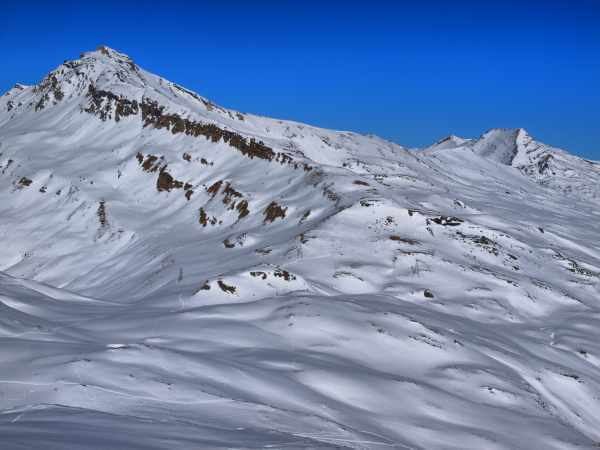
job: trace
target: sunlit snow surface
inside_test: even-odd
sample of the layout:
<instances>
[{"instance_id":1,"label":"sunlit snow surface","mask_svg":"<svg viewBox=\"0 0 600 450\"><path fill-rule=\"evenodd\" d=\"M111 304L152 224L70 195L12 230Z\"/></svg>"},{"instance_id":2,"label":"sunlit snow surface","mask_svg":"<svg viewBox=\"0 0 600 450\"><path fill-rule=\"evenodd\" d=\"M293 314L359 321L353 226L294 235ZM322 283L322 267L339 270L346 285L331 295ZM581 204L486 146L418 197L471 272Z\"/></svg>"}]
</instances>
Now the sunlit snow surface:
<instances>
[{"instance_id":1,"label":"sunlit snow surface","mask_svg":"<svg viewBox=\"0 0 600 450\"><path fill-rule=\"evenodd\" d=\"M600 440L600 166L532 140L524 130L494 130L470 141L453 136L419 153L379 139L227 111L137 67L125 56L105 48L60 67L36 87L17 86L0 99L0 449L95 449L344 448L363 449L550 449L593 448ZM140 112L115 119L115 104L106 103L107 119L89 112L89 85L129 100L155 100L167 112L259 140L292 160L249 158L227 143L144 125ZM158 191L160 169L188 186ZM267 218L272 201L280 207L285 217ZM143 168L149 155L157 157L158 170ZM247 216L236 208L246 200Z\"/></svg>"}]
</instances>

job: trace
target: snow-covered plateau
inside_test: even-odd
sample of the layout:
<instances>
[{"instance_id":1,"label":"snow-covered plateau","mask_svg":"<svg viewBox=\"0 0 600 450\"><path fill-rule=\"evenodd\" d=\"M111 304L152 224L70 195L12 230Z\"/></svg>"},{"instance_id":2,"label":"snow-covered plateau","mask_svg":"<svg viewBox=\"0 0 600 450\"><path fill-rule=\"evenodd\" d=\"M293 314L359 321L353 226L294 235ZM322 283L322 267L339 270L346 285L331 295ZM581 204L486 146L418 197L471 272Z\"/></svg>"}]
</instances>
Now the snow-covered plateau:
<instances>
[{"instance_id":1,"label":"snow-covered plateau","mask_svg":"<svg viewBox=\"0 0 600 450\"><path fill-rule=\"evenodd\" d=\"M472 140L451 136L425 149L413 151L376 137L336 131L229 110L137 66L130 58L105 46L59 66L35 86L17 85L0 98L0 445L1 450L238 449L585 449L600 446L600 165L536 141L522 129L493 129Z\"/></svg>"}]
</instances>

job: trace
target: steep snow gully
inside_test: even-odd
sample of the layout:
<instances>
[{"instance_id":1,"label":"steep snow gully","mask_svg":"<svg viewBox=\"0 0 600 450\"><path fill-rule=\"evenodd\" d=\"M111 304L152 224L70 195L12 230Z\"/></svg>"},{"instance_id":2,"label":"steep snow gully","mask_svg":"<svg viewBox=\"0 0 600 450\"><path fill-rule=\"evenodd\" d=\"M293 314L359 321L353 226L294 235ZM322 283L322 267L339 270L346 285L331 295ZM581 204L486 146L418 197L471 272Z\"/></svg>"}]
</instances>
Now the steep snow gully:
<instances>
[{"instance_id":1,"label":"steep snow gully","mask_svg":"<svg viewBox=\"0 0 600 450\"><path fill-rule=\"evenodd\" d=\"M600 165L536 141L523 130L492 129L475 140L453 136L415 152L376 137L336 131L229 110L141 68L127 56L103 46L59 66L35 86L17 85L0 98L0 439L2 449L217 449L221 448L484 449L576 449L600 446L600 252L599 243Z\"/></svg>"}]
</instances>

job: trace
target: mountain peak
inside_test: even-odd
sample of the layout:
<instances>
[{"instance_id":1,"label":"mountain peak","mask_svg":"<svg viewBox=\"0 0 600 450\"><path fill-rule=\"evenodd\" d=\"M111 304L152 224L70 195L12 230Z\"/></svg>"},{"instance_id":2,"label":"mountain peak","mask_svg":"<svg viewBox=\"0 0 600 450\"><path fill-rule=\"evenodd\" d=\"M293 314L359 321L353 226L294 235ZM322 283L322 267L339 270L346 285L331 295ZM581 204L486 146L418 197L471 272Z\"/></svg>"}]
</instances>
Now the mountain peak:
<instances>
[{"instance_id":1,"label":"mountain peak","mask_svg":"<svg viewBox=\"0 0 600 450\"><path fill-rule=\"evenodd\" d=\"M518 156L527 151L527 147L534 141L524 128L493 128L484 133L474 144L473 148L476 153L505 165L513 165Z\"/></svg>"},{"instance_id":2,"label":"mountain peak","mask_svg":"<svg viewBox=\"0 0 600 450\"><path fill-rule=\"evenodd\" d=\"M100 45L93 51L85 52L80 55L80 59L88 58L92 58L103 61L110 60L122 63L128 63L133 64L132 58L127 55L109 47L104 45Z\"/></svg>"},{"instance_id":3,"label":"mountain peak","mask_svg":"<svg viewBox=\"0 0 600 450\"><path fill-rule=\"evenodd\" d=\"M526 129L522 128L492 128L482 134L479 140L496 140L500 139L506 142L513 142L515 145L522 144L533 139Z\"/></svg>"},{"instance_id":4,"label":"mountain peak","mask_svg":"<svg viewBox=\"0 0 600 450\"><path fill-rule=\"evenodd\" d=\"M117 95L146 86L146 81L138 67L129 56L119 52L107 46L99 46L96 50L82 53L78 59L66 61L48 74L33 89L34 96L30 104L34 105L36 111L44 109L49 105L54 105L61 103L63 99L78 97L86 95L91 87L95 89L109 89Z\"/></svg>"},{"instance_id":5,"label":"mountain peak","mask_svg":"<svg viewBox=\"0 0 600 450\"><path fill-rule=\"evenodd\" d=\"M475 148L475 152L483 156L489 157L507 165L511 165L514 157L519 149L529 144L533 139L524 128L492 128L485 132L478 139L463 138L459 136L451 134L439 140L424 150L435 152L439 150L450 149L461 147Z\"/></svg>"},{"instance_id":6,"label":"mountain peak","mask_svg":"<svg viewBox=\"0 0 600 450\"><path fill-rule=\"evenodd\" d=\"M69 61L64 64L67 68L77 68L85 65L91 67L89 68L99 67L110 70L123 72L124 71L137 72L139 69L131 57L107 46L101 45L96 50L82 53L79 60Z\"/></svg>"},{"instance_id":7,"label":"mountain peak","mask_svg":"<svg viewBox=\"0 0 600 450\"><path fill-rule=\"evenodd\" d=\"M453 134L445 137L439 140L427 149L435 150L450 149L459 147L464 145L470 142L472 140L463 138Z\"/></svg>"}]
</instances>

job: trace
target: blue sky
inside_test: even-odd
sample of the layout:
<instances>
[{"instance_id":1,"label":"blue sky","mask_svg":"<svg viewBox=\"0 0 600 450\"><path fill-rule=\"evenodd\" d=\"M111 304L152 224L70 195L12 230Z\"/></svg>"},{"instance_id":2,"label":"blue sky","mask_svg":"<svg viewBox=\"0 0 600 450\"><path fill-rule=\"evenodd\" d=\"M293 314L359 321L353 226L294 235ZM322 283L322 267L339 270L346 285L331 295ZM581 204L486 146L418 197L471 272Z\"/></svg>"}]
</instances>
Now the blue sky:
<instances>
[{"instance_id":1,"label":"blue sky","mask_svg":"<svg viewBox=\"0 0 600 450\"><path fill-rule=\"evenodd\" d=\"M583 156L600 160L600 1L425 1L316 2L306 1L152 2L2 2L0 90L5 91L17 82L34 83L59 64L103 43L130 55L139 65L198 92L219 104L244 111L307 122L323 127L373 133L408 146L423 146L451 133L473 138L491 127L524 127L539 140L565 148Z\"/></svg>"}]
</instances>

